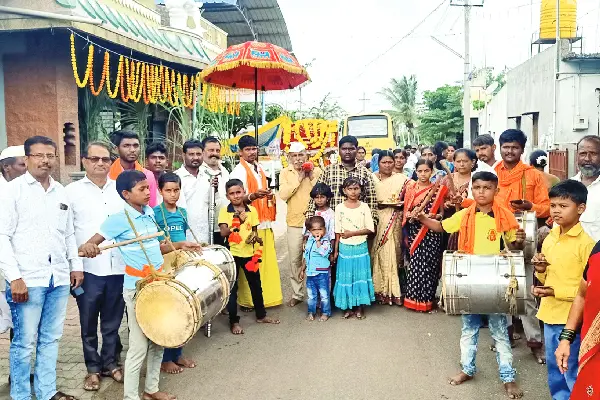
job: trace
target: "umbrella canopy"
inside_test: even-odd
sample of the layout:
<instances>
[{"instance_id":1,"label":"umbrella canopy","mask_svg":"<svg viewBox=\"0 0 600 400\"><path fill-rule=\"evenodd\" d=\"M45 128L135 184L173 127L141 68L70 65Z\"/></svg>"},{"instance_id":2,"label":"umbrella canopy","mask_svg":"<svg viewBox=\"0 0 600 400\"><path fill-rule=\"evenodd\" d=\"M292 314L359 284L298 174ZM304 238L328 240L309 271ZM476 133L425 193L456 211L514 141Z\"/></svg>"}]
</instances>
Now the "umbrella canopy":
<instances>
[{"instance_id":1,"label":"umbrella canopy","mask_svg":"<svg viewBox=\"0 0 600 400\"><path fill-rule=\"evenodd\" d=\"M237 45L233 45L217 56L210 66L201 72L201 78L205 83L225 87L265 91L293 89L311 80L305 68L300 65L295 57L288 51L278 46L268 43L250 41Z\"/></svg>"}]
</instances>

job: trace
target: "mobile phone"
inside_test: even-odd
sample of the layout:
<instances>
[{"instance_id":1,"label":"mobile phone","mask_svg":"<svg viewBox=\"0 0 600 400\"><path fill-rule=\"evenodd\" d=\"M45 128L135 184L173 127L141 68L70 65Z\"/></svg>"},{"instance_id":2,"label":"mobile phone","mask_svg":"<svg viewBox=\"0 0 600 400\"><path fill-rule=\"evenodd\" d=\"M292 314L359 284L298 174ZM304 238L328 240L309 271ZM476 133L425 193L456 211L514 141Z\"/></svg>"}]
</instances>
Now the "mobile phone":
<instances>
[{"instance_id":1,"label":"mobile phone","mask_svg":"<svg viewBox=\"0 0 600 400\"><path fill-rule=\"evenodd\" d=\"M82 287L78 287L71 290L71 291L74 297L77 297L84 293L84 291Z\"/></svg>"},{"instance_id":2,"label":"mobile phone","mask_svg":"<svg viewBox=\"0 0 600 400\"><path fill-rule=\"evenodd\" d=\"M510 203L517 204L519 205L524 203L524 201L520 199L516 199L518 200L511 200Z\"/></svg>"}]
</instances>

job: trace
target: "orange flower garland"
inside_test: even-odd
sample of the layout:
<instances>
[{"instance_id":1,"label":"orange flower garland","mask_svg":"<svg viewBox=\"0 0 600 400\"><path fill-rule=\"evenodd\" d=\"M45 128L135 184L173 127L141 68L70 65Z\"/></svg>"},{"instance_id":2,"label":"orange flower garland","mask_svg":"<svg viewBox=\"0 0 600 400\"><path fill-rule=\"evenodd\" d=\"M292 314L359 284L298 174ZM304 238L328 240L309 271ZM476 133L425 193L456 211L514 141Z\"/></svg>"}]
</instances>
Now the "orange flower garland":
<instances>
[{"instance_id":1,"label":"orange flower garland","mask_svg":"<svg viewBox=\"0 0 600 400\"><path fill-rule=\"evenodd\" d=\"M105 52L101 78L98 89L94 89L93 67L91 68L89 76L89 84L90 90L94 96L98 96L101 92L104 86L105 81L107 76L109 72L109 62L110 58L108 52Z\"/></svg>"},{"instance_id":2,"label":"orange flower garland","mask_svg":"<svg viewBox=\"0 0 600 400\"><path fill-rule=\"evenodd\" d=\"M88 48L88 56L85 74L82 80L79 78L75 49L75 39L72 33L70 37L71 47L71 54L72 66L75 80L76 84L79 88L84 88L87 84L89 77L91 71L93 66L93 59L94 47L91 43Z\"/></svg>"}]
</instances>

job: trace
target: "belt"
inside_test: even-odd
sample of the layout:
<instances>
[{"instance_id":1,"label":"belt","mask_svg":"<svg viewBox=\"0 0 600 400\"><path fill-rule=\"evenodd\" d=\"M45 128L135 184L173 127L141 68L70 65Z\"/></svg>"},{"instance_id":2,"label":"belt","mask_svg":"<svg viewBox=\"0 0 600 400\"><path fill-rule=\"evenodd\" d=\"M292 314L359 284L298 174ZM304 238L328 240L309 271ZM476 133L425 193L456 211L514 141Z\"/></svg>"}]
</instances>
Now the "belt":
<instances>
[{"instance_id":1,"label":"belt","mask_svg":"<svg viewBox=\"0 0 600 400\"><path fill-rule=\"evenodd\" d=\"M148 265L144 265L142 270L137 269L128 265L126 265L125 269L125 273L128 275L139 278L145 278L150 275L151 271L150 266ZM162 271L162 265L161 268L160 268L155 271L160 272Z\"/></svg>"}]
</instances>

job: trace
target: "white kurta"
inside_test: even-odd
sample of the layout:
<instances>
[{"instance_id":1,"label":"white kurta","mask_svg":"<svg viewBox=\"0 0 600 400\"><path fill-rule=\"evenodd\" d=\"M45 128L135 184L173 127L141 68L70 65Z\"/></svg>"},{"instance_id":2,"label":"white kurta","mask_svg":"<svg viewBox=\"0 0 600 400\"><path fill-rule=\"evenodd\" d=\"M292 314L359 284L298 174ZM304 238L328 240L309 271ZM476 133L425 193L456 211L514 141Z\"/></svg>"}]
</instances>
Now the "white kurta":
<instances>
[{"instance_id":1,"label":"white kurta","mask_svg":"<svg viewBox=\"0 0 600 400\"><path fill-rule=\"evenodd\" d=\"M218 189L216 198L215 221L213 232L220 232L218 221L218 216L221 208L226 207L229 203L226 197L226 193L225 186L227 182L230 178L229 172L222 166L220 166L220 171L212 170L207 164L203 163L200 168L199 174L204 174L208 177L210 173L215 174L219 173L218 178Z\"/></svg>"},{"instance_id":2,"label":"white kurta","mask_svg":"<svg viewBox=\"0 0 600 400\"><path fill-rule=\"evenodd\" d=\"M230 179L238 179L242 181L247 194L249 194L248 192L247 175L246 170L240 163L233 169L230 175ZM253 174L258 183L258 189L268 189L268 187L263 187L260 172L261 170L267 177L267 174L259 163L256 163L255 166L257 167L258 171L253 168L251 168ZM272 228L272 222L267 221L259 224L258 229L268 229Z\"/></svg>"},{"instance_id":3,"label":"white kurta","mask_svg":"<svg viewBox=\"0 0 600 400\"><path fill-rule=\"evenodd\" d=\"M600 177L599 177L587 187L588 191L586 209L580 218L581 223L584 230L587 234L591 236L594 241L600 241ZM581 173L576 174L572 179L581 182Z\"/></svg>"}]
</instances>

